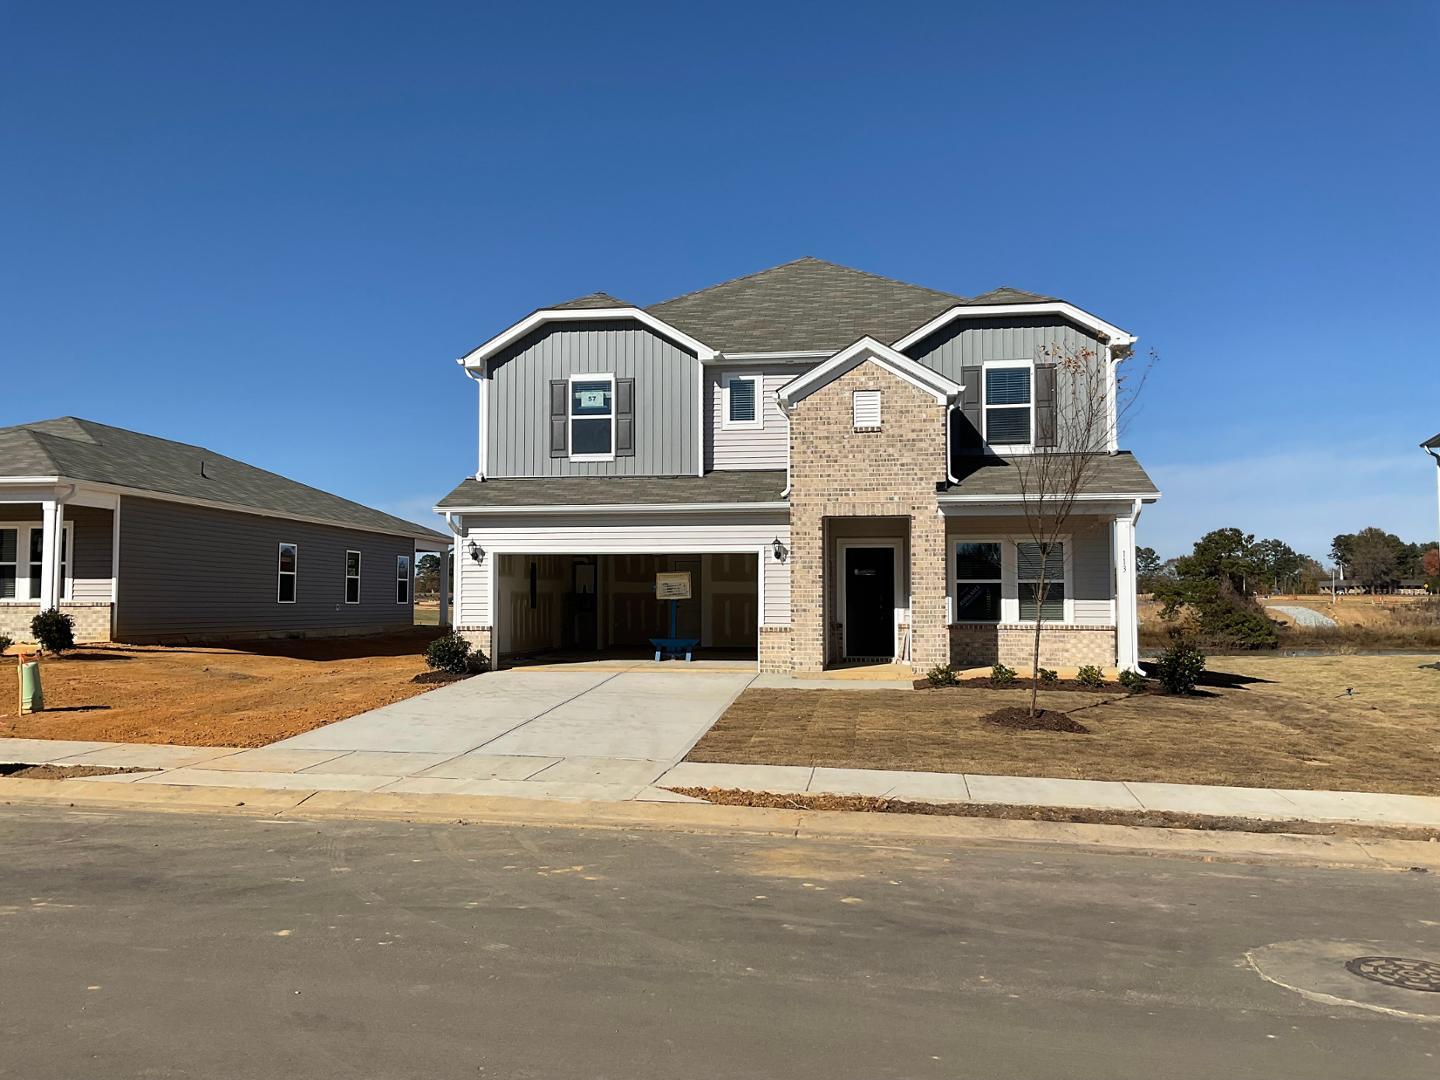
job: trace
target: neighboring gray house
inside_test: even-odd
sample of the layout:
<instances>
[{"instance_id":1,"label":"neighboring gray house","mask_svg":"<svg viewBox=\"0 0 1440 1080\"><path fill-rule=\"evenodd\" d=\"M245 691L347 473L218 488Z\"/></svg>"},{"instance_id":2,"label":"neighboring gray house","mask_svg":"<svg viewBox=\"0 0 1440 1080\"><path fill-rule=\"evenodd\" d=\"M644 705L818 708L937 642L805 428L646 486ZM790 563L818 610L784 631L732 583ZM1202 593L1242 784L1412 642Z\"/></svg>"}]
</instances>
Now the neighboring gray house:
<instances>
[{"instance_id":1,"label":"neighboring gray house","mask_svg":"<svg viewBox=\"0 0 1440 1080\"><path fill-rule=\"evenodd\" d=\"M1056 427L1087 371L1113 420L1116 365L1130 354L1135 336L1067 302L1006 288L969 299L806 258L643 308L601 292L538 310L459 358L479 397L479 468L436 506L457 537L456 626L497 661L558 649L582 656L641 649L667 633L668 607L656 601L656 573L690 571L694 597L679 604L679 633L720 654L750 656L765 671L808 671L851 662L900 661L922 671L935 664L1029 666L1025 623L1036 611L1036 549L1023 536L1024 476L1037 454L1064 454ZM1051 554L1042 664L1136 667L1135 522L1159 493L1133 457L1119 448L1110 424L1101 467L1090 476L1060 548ZM1056 349L1084 358L1081 369L1055 363Z\"/></svg>"},{"instance_id":2,"label":"neighboring gray house","mask_svg":"<svg viewBox=\"0 0 1440 1080\"><path fill-rule=\"evenodd\" d=\"M40 609L57 606L74 617L78 639L145 643L375 632L412 625L415 551L447 551L450 541L442 534L198 447L70 417L0 429L0 632L19 641L30 640L30 620Z\"/></svg>"}]
</instances>

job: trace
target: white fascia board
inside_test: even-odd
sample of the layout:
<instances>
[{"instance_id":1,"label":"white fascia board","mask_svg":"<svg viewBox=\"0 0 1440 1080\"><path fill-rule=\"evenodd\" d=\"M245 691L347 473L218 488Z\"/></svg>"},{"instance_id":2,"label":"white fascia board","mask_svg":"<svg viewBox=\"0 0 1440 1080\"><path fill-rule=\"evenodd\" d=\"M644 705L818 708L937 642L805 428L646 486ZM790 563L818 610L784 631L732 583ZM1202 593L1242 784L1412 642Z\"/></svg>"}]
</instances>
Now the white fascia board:
<instances>
[{"instance_id":1,"label":"white fascia board","mask_svg":"<svg viewBox=\"0 0 1440 1080\"><path fill-rule=\"evenodd\" d=\"M787 383L776 392L783 407L788 408L850 369L867 360L872 360L893 374L932 396L937 402L944 404L959 396L964 387L938 372L903 355L895 349L867 336L834 355L830 359Z\"/></svg>"},{"instance_id":2,"label":"white fascia board","mask_svg":"<svg viewBox=\"0 0 1440 1080\"><path fill-rule=\"evenodd\" d=\"M618 504L559 504L539 506L448 506L442 509L437 507L436 512L448 515L452 514L527 515L603 513L658 513L735 512L788 510L789 504L785 500L759 503L688 503L642 504L638 503Z\"/></svg>"},{"instance_id":3,"label":"white fascia board","mask_svg":"<svg viewBox=\"0 0 1440 1080\"><path fill-rule=\"evenodd\" d=\"M473 368L541 325L552 322L568 322L600 320L632 319L693 352L703 361L711 359L717 354L715 350L640 308L627 306L610 308L540 309L458 359L457 363L467 368Z\"/></svg>"},{"instance_id":4,"label":"white fascia board","mask_svg":"<svg viewBox=\"0 0 1440 1080\"><path fill-rule=\"evenodd\" d=\"M1139 339L1134 335L1067 302L1046 302L1040 303L978 305L956 305L895 342L893 347L898 350L904 350L956 319L1019 315L1054 315L1062 317L1093 331L1104 338L1109 345L1132 345Z\"/></svg>"},{"instance_id":5,"label":"white fascia board","mask_svg":"<svg viewBox=\"0 0 1440 1080\"><path fill-rule=\"evenodd\" d=\"M1028 500L1022 495L984 495L980 494L948 495L941 494L936 498L943 509L947 505L992 504L1000 505L1005 504L1022 505ZM1157 502L1161 497L1161 492L1149 493L1086 493L1078 494L1073 497L1073 502L1121 502L1133 505L1137 501L1147 504ZM1041 500L1030 498L1029 502L1036 502Z\"/></svg>"},{"instance_id":6,"label":"white fascia board","mask_svg":"<svg viewBox=\"0 0 1440 1080\"><path fill-rule=\"evenodd\" d=\"M732 362L753 363L773 362L788 363L801 363L827 359L833 355L832 350L802 350L798 351L752 352L725 353L717 356L710 362L723 364Z\"/></svg>"},{"instance_id":7,"label":"white fascia board","mask_svg":"<svg viewBox=\"0 0 1440 1080\"><path fill-rule=\"evenodd\" d=\"M225 511L265 518L308 523L360 533L405 537L428 543L439 543L436 536L419 531L419 527L414 531L359 525L308 515L290 513L285 511L251 507L229 503L93 481L74 480L64 482L72 483L78 491L99 492Z\"/></svg>"}]
</instances>

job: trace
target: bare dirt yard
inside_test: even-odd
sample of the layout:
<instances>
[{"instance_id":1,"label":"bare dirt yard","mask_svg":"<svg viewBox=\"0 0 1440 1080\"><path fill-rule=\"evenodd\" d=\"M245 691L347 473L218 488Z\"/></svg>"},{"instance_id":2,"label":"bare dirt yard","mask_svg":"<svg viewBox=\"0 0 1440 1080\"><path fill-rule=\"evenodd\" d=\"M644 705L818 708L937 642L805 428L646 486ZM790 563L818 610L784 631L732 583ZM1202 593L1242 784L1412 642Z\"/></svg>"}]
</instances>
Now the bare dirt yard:
<instances>
[{"instance_id":1,"label":"bare dirt yard","mask_svg":"<svg viewBox=\"0 0 1440 1080\"><path fill-rule=\"evenodd\" d=\"M268 641L240 647L85 645L60 657L45 657L41 666L47 711L19 717L12 656L0 658L0 737L164 743L210 746L256 747L433 689L410 680L426 670L422 651L436 630L417 630L384 637Z\"/></svg>"},{"instance_id":2,"label":"bare dirt yard","mask_svg":"<svg viewBox=\"0 0 1440 1080\"><path fill-rule=\"evenodd\" d=\"M1042 691L1039 704L1081 720L1090 734L1013 730L982 722L979 717L1003 706L1024 704L1024 690L747 690L694 748L687 759L695 761L911 770L1440 795L1440 674L1433 655L1293 657L1217 656L1200 694L1190 697Z\"/></svg>"}]
</instances>

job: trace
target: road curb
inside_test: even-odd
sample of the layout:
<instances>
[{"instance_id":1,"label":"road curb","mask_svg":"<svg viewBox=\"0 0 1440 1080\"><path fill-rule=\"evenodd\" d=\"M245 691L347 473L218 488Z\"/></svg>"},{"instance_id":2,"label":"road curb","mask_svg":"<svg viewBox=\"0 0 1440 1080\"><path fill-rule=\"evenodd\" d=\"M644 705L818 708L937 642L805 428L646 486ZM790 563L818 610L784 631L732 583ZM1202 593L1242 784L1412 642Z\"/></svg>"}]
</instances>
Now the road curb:
<instances>
[{"instance_id":1,"label":"road curb","mask_svg":"<svg viewBox=\"0 0 1440 1080\"><path fill-rule=\"evenodd\" d=\"M1019 845L1079 848L1106 853L1176 857L1206 861L1268 861L1400 871L1440 871L1440 843L1286 834L1261 834L1127 826L836 811L803 811L690 803L596 802L521 799L504 797L200 787L143 786L0 778L0 802L10 805L62 805L167 812L209 812L302 820L381 820L582 829L675 831L719 835L732 834L900 845L915 843L956 843L971 846Z\"/></svg>"}]
</instances>

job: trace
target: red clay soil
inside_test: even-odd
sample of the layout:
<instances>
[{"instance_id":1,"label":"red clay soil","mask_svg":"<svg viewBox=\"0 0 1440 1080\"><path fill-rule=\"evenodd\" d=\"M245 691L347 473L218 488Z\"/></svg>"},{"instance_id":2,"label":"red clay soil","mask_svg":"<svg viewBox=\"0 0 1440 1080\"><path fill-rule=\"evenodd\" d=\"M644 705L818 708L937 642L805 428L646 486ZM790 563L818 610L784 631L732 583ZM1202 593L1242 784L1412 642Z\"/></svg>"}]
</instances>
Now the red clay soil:
<instances>
[{"instance_id":1,"label":"red clay soil","mask_svg":"<svg viewBox=\"0 0 1440 1080\"><path fill-rule=\"evenodd\" d=\"M41 660L46 712L20 717L12 657L0 660L0 737L139 742L242 747L259 746L425 692L433 687L411 680L426 670L422 649L438 631L419 627L415 631L379 638L271 641L230 647L87 645L62 655Z\"/></svg>"}]
</instances>

